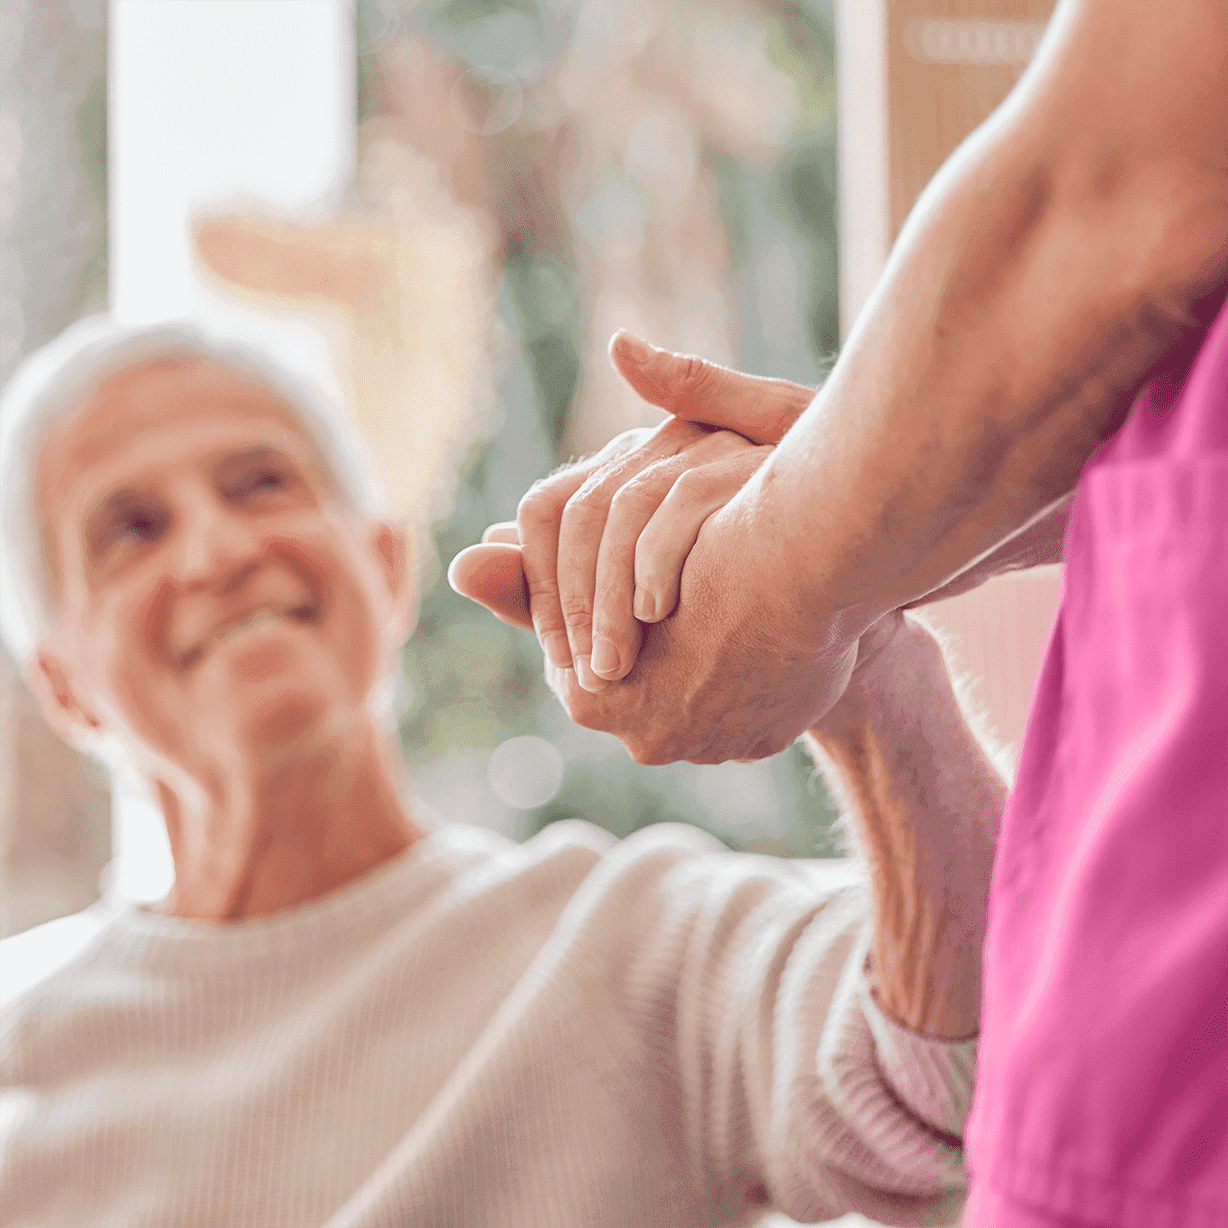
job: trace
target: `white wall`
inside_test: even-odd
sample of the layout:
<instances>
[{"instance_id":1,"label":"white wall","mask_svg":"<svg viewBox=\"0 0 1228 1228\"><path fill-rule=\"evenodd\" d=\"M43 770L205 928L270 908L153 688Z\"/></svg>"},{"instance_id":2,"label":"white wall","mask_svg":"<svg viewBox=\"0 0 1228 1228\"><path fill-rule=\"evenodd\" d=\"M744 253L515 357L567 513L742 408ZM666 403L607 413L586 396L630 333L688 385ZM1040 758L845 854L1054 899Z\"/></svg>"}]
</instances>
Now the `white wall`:
<instances>
[{"instance_id":1,"label":"white wall","mask_svg":"<svg viewBox=\"0 0 1228 1228\"><path fill-rule=\"evenodd\" d=\"M318 212L337 202L352 173L355 141L355 65L351 5L345 0L111 0L109 80L110 289L112 310L127 320L145 321L210 309L216 303L194 276L188 243L188 222L194 214L245 200L291 212Z\"/></svg>"},{"instance_id":2,"label":"white wall","mask_svg":"<svg viewBox=\"0 0 1228 1228\"><path fill-rule=\"evenodd\" d=\"M838 188L840 251L841 335L846 339L886 263L890 245L886 15L886 0L836 0L837 64Z\"/></svg>"}]
</instances>

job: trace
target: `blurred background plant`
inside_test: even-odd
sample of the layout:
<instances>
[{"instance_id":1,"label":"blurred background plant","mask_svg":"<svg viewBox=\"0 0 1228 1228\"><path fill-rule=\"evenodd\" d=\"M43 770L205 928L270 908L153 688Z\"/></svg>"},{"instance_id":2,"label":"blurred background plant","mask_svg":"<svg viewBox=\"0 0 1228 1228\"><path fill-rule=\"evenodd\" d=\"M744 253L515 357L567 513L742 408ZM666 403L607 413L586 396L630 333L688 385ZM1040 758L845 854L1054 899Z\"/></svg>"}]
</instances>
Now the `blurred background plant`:
<instances>
[{"instance_id":1,"label":"blurred background plant","mask_svg":"<svg viewBox=\"0 0 1228 1228\"><path fill-rule=\"evenodd\" d=\"M731 846L790 856L825 856L840 853L830 801L800 745L761 765L640 767L614 739L572 726L544 687L536 642L450 592L444 577L447 562L490 522L513 517L517 500L533 480L631 426L659 421L660 413L638 401L609 368L604 349L613 330L625 326L656 343L813 386L820 381L838 340L834 29L828 0L699 3L688 0L427 0L360 0L358 7L360 166L378 149L400 146L430 160L454 207L480 219L489 237L489 295L472 297L466 309L489 315L490 398L476 410L476 436L436 503L418 629L406 650L402 743L420 795L447 817L492 823L521 840L555 819L582 816L621 836L653 822L678 819L705 827ZM477 359L459 354L459 380Z\"/></svg>"}]
</instances>

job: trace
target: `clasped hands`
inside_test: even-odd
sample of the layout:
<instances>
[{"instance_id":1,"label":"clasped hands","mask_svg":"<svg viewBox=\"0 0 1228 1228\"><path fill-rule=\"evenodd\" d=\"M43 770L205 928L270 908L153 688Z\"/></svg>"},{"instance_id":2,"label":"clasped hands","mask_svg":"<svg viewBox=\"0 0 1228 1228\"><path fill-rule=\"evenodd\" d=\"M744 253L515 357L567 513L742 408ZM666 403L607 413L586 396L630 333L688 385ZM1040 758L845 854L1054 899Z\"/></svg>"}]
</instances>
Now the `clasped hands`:
<instances>
[{"instance_id":1,"label":"clasped hands","mask_svg":"<svg viewBox=\"0 0 1228 1228\"><path fill-rule=\"evenodd\" d=\"M754 377L648 346L624 332L610 342L611 361L640 397L673 415L658 426L625 432L595 455L538 481L520 502L516 521L490 526L482 543L458 554L448 573L452 586L511 624L535 631L545 654L547 680L574 721L618 735L636 760L645 763L763 758L785 748L839 699L857 658L857 635L817 645L798 634L784 590L790 571L786 542L759 540L754 515L754 477L779 440L814 398L815 390L783 380Z\"/></svg>"},{"instance_id":2,"label":"clasped hands","mask_svg":"<svg viewBox=\"0 0 1228 1228\"><path fill-rule=\"evenodd\" d=\"M774 447L816 398L816 390L782 380L756 377L655 348L621 331L610 343L610 360L641 398L672 415L657 427L625 432L596 454L538 481L520 502L516 521L490 526L481 543L458 554L448 571L452 586L507 622L536 632L544 652L547 681L576 723L616 734L639 763L750 761L778 753L834 710L855 672L862 677L902 626L902 613L892 608L870 616L843 607L834 593L826 611L815 611L804 594L815 591L814 578L800 576L787 510L773 505L770 476ZM1067 498L906 609L964 592L1003 572L1059 561L1069 502Z\"/></svg>"}]
</instances>

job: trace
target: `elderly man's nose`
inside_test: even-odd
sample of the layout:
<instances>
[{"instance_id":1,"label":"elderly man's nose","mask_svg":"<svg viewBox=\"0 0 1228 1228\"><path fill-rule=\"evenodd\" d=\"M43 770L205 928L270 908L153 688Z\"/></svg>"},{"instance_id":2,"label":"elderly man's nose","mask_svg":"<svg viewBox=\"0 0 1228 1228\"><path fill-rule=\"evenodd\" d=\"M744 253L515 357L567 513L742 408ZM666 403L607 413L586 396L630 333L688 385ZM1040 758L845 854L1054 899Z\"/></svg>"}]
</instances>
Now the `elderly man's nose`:
<instances>
[{"instance_id":1,"label":"elderly man's nose","mask_svg":"<svg viewBox=\"0 0 1228 1228\"><path fill-rule=\"evenodd\" d=\"M174 560L176 577L181 584L214 583L255 558L259 548L257 536L242 519L222 509L201 506L192 509L183 519Z\"/></svg>"}]
</instances>

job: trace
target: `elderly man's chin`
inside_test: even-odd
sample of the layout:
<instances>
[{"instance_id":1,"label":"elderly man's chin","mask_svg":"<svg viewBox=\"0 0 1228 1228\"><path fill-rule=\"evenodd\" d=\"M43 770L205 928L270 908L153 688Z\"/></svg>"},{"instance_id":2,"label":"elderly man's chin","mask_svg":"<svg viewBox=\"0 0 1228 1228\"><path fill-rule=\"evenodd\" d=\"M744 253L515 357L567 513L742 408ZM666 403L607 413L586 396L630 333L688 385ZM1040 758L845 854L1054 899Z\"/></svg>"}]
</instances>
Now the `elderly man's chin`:
<instances>
[{"instance_id":1,"label":"elderly man's chin","mask_svg":"<svg viewBox=\"0 0 1228 1228\"><path fill-rule=\"evenodd\" d=\"M198 665L189 689L198 728L213 730L241 744L248 752L259 757L288 752L327 737L330 730L351 724L354 718L367 710L359 686L348 685L343 672L319 643L306 643L304 634L293 629L286 634L275 628L243 637L241 641L222 644Z\"/></svg>"}]
</instances>

